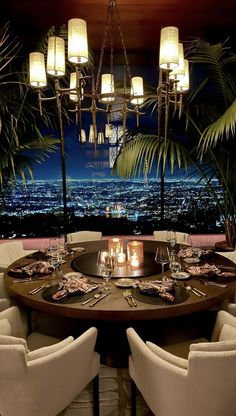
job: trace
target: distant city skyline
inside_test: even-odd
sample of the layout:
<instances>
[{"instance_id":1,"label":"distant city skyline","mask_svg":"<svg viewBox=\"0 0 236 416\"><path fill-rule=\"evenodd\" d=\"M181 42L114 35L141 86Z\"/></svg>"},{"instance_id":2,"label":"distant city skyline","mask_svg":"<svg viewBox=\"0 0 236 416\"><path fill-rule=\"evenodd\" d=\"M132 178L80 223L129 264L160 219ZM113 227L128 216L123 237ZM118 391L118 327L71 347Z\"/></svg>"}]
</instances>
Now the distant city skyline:
<instances>
[{"instance_id":1,"label":"distant city skyline","mask_svg":"<svg viewBox=\"0 0 236 416\"><path fill-rule=\"evenodd\" d=\"M67 196L68 213L71 218L78 219L100 218L99 223L102 228L102 219L121 219L125 225L126 220L137 230L155 229L160 222L160 188L158 179L151 179L147 182L143 178L127 180L126 179L68 179ZM165 186L165 221L171 227L184 229L187 231L203 229L207 232L213 232L221 230L220 217L213 199L203 184L199 184L196 178L183 180L173 179L166 179ZM6 216L10 219L16 217L18 222L28 217L36 215L62 215L62 187L61 180L41 180L29 181L27 187L20 185L5 195L2 207L1 216ZM34 226L33 221L29 233L33 233ZM219 197L221 192L216 187ZM42 233L46 231L41 229Z\"/></svg>"}]
</instances>

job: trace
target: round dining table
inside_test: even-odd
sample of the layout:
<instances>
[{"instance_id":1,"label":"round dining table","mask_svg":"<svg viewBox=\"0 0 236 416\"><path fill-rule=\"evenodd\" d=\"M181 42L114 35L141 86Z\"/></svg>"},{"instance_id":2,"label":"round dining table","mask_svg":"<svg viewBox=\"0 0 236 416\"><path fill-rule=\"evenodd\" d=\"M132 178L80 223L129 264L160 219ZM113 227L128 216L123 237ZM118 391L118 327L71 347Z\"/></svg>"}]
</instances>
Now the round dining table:
<instances>
[{"instance_id":1,"label":"round dining table","mask_svg":"<svg viewBox=\"0 0 236 416\"><path fill-rule=\"evenodd\" d=\"M80 297L74 298L72 302L67 300L57 301L45 299L42 290L34 295L28 292L42 284L49 284L56 287L61 280L62 276L75 270L72 266L77 263L79 265L76 270L81 271L80 267L80 259L83 274L90 280L95 283L101 284L102 278L93 273L93 268L96 267L96 259L98 251L108 249L108 240L95 241L71 244L71 253L66 258L66 262L57 269L54 277L47 277L41 280L35 279L25 281L9 276L9 271L14 267L23 265L35 261L35 258L24 257L10 265L4 274L4 280L6 288L11 296L20 303L30 308L57 315L84 320L105 321L139 321L154 320L189 314L206 310L218 305L224 300L231 297L236 289L236 279L226 283L226 287L210 286L203 285L202 281L197 278L192 278L185 281L203 292L207 295L203 297L199 297L190 291L186 300L180 303L162 302L150 303L146 302L144 297L140 302L139 297L135 299L137 307L130 307L123 295L125 288L117 286L118 279L124 277L131 277L134 281L139 280L155 280L161 277L161 265L155 262L155 253L158 246L163 245L167 245L168 243L151 240L147 240L143 241L144 253L144 266L146 273L142 273L137 269L131 272L132 276L127 276L127 269L123 275L122 269L118 266L109 282L111 290L111 294L90 308L89 302L85 305L81 305L82 301ZM211 262L217 265L222 265L234 269L234 263L222 256L216 254L211 257ZM170 272L167 265L165 275L169 276ZM78 247L84 248L84 251L77 251ZM92 274L86 274L86 261L88 272ZM124 246L129 241L124 240ZM178 251L178 245L174 248ZM180 285L184 282L178 282Z\"/></svg>"},{"instance_id":2,"label":"round dining table","mask_svg":"<svg viewBox=\"0 0 236 416\"><path fill-rule=\"evenodd\" d=\"M126 367L129 351L125 332L127 327L133 326L140 335L156 342L155 335L159 334L164 324L164 333L171 325L175 327L175 320L188 317L191 327L195 326L195 316L203 322L206 318L200 315L212 309L217 309L223 301L232 297L236 289L236 279L232 279L222 286L205 286L199 278L190 278L185 281L177 281L176 285L183 295L178 302L161 301L158 295L150 302L150 296L136 296L136 288L131 288L137 306L130 307L123 293L127 288L116 286L120 278L130 279L134 282L149 280L156 280L161 278L161 265L155 262L156 247L168 245L168 243L151 240L142 240L144 252L144 265L140 268L135 269L115 267L112 277L109 282L110 288L108 296L91 306L92 301L82 304L87 299L94 294L76 295L56 301L51 296L57 289L62 277L77 273L83 274L88 280L90 284L100 285L103 281L98 271L97 260L98 251L108 250L108 240L101 240L71 244L69 253L64 263L51 275L36 279L20 279L11 274L12 269L24 266L36 260L36 254L18 260L9 266L4 275L4 282L10 296L20 305L26 307L29 311L34 310L56 316L58 321L64 319L71 321L75 320L82 332L90 326L96 326L99 333L96 348L101 356L101 360L104 364L116 367ZM226 267L235 271L235 264L222 256L214 254L207 262ZM200 297L185 288L186 282L207 295ZM44 284L50 287L33 294L29 294L33 289ZM169 266L166 264L164 275L170 276ZM129 240L123 239L125 253ZM176 244L174 248L177 252L180 247ZM182 267L187 267L183 260Z\"/></svg>"}]
</instances>

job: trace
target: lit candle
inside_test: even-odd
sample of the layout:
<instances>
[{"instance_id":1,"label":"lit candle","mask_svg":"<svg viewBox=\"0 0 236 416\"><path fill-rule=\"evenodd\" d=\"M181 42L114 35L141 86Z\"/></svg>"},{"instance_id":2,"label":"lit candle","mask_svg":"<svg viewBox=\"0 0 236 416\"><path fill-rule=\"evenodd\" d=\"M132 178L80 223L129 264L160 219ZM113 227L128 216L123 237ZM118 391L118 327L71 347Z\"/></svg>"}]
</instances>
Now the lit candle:
<instances>
[{"instance_id":1,"label":"lit candle","mask_svg":"<svg viewBox=\"0 0 236 416\"><path fill-rule=\"evenodd\" d=\"M137 255L138 254L133 254L135 255L131 256L130 260L130 264L131 268L135 268L140 267L140 261Z\"/></svg>"},{"instance_id":2,"label":"lit candle","mask_svg":"<svg viewBox=\"0 0 236 416\"><path fill-rule=\"evenodd\" d=\"M120 253L118 253L116 258L117 262L117 265L120 266L124 265L126 261L126 254L122 252Z\"/></svg>"},{"instance_id":3,"label":"lit candle","mask_svg":"<svg viewBox=\"0 0 236 416\"><path fill-rule=\"evenodd\" d=\"M143 265L144 261L143 247L143 243L139 241L131 241L133 242L129 242L127 246L127 256L128 262L132 268L137 268Z\"/></svg>"}]
</instances>

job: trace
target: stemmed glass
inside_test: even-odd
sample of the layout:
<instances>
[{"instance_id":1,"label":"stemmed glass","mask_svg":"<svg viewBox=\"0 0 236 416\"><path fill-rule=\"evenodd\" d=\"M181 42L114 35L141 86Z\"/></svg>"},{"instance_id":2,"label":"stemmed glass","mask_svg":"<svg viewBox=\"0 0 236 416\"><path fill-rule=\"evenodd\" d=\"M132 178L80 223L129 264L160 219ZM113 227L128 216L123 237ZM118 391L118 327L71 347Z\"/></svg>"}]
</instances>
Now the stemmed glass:
<instances>
[{"instance_id":1,"label":"stemmed glass","mask_svg":"<svg viewBox=\"0 0 236 416\"><path fill-rule=\"evenodd\" d=\"M181 269L181 264L179 256L175 253L171 253L170 256L170 269L172 273L173 277L174 277L176 273L178 273Z\"/></svg>"},{"instance_id":2,"label":"stemmed glass","mask_svg":"<svg viewBox=\"0 0 236 416\"><path fill-rule=\"evenodd\" d=\"M166 239L170 244L170 245L172 248L173 249L176 243L176 232L173 230L168 230L167 233Z\"/></svg>"},{"instance_id":3,"label":"stemmed glass","mask_svg":"<svg viewBox=\"0 0 236 416\"><path fill-rule=\"evenodd\" d=\"M155 260L157 263L161 263L162 269L162 274L164 274L164 268L165 264L169 263L170 259L170 256L168 247L164 246L163 246L156 248Z\"/></svg>"},{"instance_id":4,"label":"stemmed glass","mask_svg":"<svg viewBox=\"0 0 236 416\"><path fill-rule=\"evenodd\" d=\"M104 283L103 290L105 291L109 290L109 286L108 283L111 277L114 267L114 257L108 253L103 252L105 251L100 251L98 254L98 260L97 262L100 269L101 275L103 278L105 282Z\"/></svg>"}]
</instances>

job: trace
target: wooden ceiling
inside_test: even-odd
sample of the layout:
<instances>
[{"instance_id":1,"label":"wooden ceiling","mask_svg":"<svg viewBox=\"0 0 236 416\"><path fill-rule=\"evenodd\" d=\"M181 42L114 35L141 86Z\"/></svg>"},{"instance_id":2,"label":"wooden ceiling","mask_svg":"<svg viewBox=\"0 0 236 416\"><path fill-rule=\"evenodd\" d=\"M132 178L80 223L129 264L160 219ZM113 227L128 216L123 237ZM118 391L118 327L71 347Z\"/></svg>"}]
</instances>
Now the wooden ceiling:
<instances>
[{"instance_id":1,"label":"wooden ceiling","mask_svg":"<svg viewBox=\"0 0 236 416\"><path fill-rule=\"evenodd\" d=\"M116 0L123 34L127 51L130 56L134 57L133 61L138 64L151 61L157 54L159 42L159 35L161 27L171 25L179 27L180 41L186 41L199 36L211 42L224 41L229 35L236 44L235 30L236 22L236 0L230 0L189 0ZM104 33L107 10L108 0L42 0L38 1L26 0L2 0L0 22L11 21L11 27L29 50L34 50L39 38L52 26L60 27L73 17L80 17L87 21L89 45L94 52L100 50ZM117 42L115 46L119 50L122 46Z\"/></svg>"}]
</instances>

